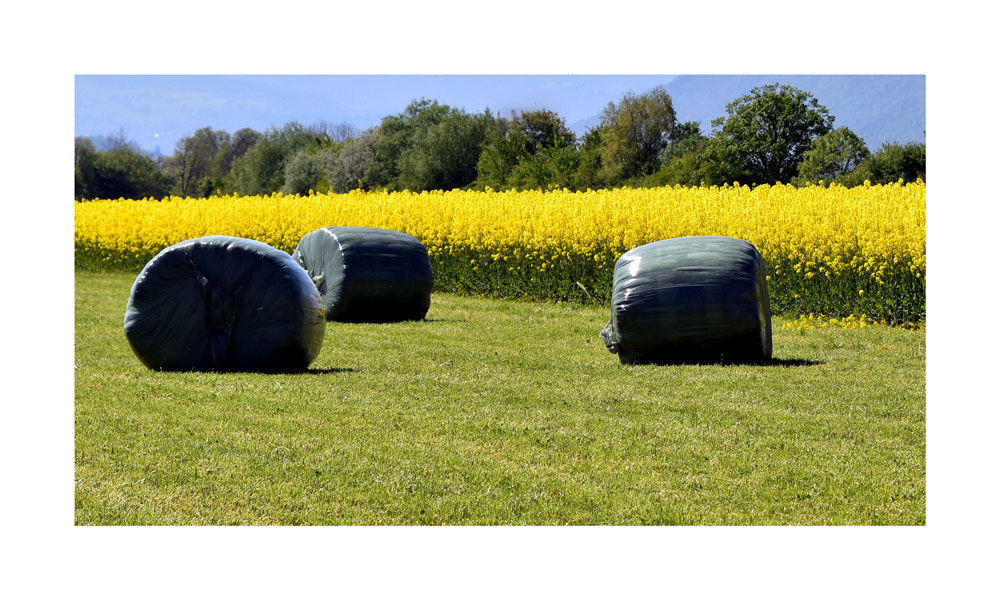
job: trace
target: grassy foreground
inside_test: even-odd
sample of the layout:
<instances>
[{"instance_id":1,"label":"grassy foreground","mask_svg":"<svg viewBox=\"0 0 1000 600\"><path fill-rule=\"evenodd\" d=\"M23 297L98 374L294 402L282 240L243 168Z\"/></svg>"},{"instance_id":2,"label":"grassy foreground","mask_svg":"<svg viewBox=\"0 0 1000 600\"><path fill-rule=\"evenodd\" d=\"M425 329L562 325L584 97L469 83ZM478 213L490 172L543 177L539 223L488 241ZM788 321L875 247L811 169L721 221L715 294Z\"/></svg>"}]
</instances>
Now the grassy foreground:
<instances>
[{"instance_id":1,"label":"grassy foreground","mask_svg":"<svg viewBox=\"0 0 1000 600\"><path fill-rule=\"evenodd\" d=\"M781 330L784 319L774 318L774 366L621 366L597 335L610 309L491 300L436 294L426 321L376 325L328 324L323 349L307 374L283 375L154 372L144 368L128 347L121 324L133 274L77 271L75 353L75 520L77 524L753 524L924 524L925 516L925 333L896 328Z\"/></svg>"}]
</instances>

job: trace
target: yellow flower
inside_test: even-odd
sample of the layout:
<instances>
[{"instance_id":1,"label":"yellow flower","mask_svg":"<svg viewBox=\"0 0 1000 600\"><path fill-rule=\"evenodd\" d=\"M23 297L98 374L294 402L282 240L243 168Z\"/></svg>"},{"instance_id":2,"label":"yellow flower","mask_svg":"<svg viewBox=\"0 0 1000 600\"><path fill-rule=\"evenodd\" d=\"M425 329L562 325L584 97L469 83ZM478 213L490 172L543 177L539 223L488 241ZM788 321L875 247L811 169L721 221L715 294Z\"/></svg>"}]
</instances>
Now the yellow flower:
<instances>
[{"instance_id":1,"label":"yellow flower","mask_svg":"<svg viewBox=\"0 0 1000 600\"><path fill-rule=\"evenodd\" d=\"M752 188L738 185L571 191L435 191L422 193L354 190L346 194L312 192L305 195L218 195L207 198L172 197L160 200L95 200L75 203L75 260L80 266L138 269L164 247L203 235L227 235L257 239L291 254L302 235L331 224L377 227L410 233L425 244L437 274L453 278L447 289L464 289L463 273L482 272L474 281L495 281L503 293L537 299L562 298L578 292L577 280L597 299L609 297L616 257L637 246L662 239L695 235L723 235L748 240L763 254L772 306L795 300L796 307L854 289L867 305L882 306L881 295L911 289L914 314L892 316L894 320L915 320L920 308L926 274L926 187L924 183L874 185L870 183L859 187L770 185ZM831 309L816 303L817 312Z\"/></svg>"}]
</instances>

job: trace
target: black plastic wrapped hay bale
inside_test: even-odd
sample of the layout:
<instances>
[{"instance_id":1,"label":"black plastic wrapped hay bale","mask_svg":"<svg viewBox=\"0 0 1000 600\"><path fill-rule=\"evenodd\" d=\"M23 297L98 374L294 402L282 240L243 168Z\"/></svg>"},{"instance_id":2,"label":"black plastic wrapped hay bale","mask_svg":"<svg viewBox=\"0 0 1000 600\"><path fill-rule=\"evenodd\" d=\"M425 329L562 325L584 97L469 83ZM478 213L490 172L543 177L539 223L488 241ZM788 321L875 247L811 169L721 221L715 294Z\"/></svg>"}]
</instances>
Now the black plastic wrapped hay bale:
<instances>
[{"instance_id":1,"label":"black plastic wrapped hay bale","mask_svg":"<svg viewBox=\"0 0 1000 600\"><path fill-rule=\"evenodd\" d=\"M309 274L323 297L327 320L350 322L388 322L423 319L430 306L433 283L433 273L426 247L414 237L405 233L384 229L360 227L325 227L308 234L301 239L292 256Z\"/></svg>"},{"instance_id":2,"label":"black plastic wrapped hay bale","mask_svg":"<svg viewBox=\"0 0 1000 600\"><path fill-rule=\"evenodd\" d=\"M656 363L663 364L716 362L759 363L770 360L772 352L771 318L765 273L761 255L752 244L744 240L726 237L696 236L664 240L640 246L622 255L617 261L614 272L611 319L600 335L610 351L618 354L622 363Z\"/></svg>"},{"instance_id":3,"label":"black plastic wrapped hay bale","mask_svg":"<svg viewBox=\"0 0 1000 600\"><path fill-rule=\"evenodd\" d=\"M326 325L321 297L309 277L289 255L258 241L225 236L209 236L185 241L165 249L146 264L133 285L126 309L124 327L129 344L142 363L151 368L174 371L229 371L284 372L305 370L320 352Z\"/></svg>"}]
</instances>

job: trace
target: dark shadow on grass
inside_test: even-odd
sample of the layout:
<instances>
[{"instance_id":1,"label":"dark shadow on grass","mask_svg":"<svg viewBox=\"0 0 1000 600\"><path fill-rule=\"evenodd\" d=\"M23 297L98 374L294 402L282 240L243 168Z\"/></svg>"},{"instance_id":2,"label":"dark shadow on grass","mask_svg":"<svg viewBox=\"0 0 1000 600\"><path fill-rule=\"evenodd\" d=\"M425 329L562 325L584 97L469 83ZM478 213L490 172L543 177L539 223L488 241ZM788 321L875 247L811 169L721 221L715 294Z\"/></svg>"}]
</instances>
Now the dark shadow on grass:
<instances>
[{"instance_id":1,"label":"dark shadow on grass","mask_svg":"<svg viewBox=\"0 0 1000 600\"><path fill-rule=\"evenodd\" d=\"M223 375L294 375L305 374L318 375L336 373L355 372L359 372L361 369L330 367L328 368L288 369L246 370L224 370L202 369L194 369L183 371L179 370L153 369L155 371L165 373L211 373Z\"/></svg>"},{"instance_id":2,"label":"dark shadow on grass","mask_svg":"<svg viewBox=\"0 0 1000 600\"><path fill-rule=\"evenodd\" d=\"M356 325L380 325L403 324L417 323L436 322L466 322L466 319L440 318L422 318L420 319L377 320L349 320L335 321L333 322Z\"/></svg>"},{"instance_id":3,"label":"dark shadow on grass","mask_svg":"<svg viewBox=\"0 0 1000 600\"><path fill-rule=\"evenodd\" d=\"M620 355L621 363L641 365L646 364L661 366L697 366L701 365L734 366L791 367L801 367L822 365L822 361L795 358L781 359L774 358L762 360L758 359L726 359L725 357L711 356L660 357L655 359L646 359L625 354L624 358Z\"/></svg>"},{"instance_id":4,"label":"dark shadow on grass","mask_svg":"<svg viewBox=\"0 0 1000 600\"><path fill-rule=\"evenodd\" d=\"M823 361L818 361L806 359L798 359L792 358L788 359L772 359L761 366L792 367L815 366L824 364Z\"/></svg>"}]
</instances>

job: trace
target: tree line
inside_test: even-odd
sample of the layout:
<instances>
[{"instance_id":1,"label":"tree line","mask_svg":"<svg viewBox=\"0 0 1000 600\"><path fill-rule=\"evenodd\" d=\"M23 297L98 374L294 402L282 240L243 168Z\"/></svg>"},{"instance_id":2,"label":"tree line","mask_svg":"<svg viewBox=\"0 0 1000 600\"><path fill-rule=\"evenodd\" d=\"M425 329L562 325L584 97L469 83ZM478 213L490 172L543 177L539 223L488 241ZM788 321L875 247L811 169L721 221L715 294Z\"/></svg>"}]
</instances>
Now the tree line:
<instances>
[{"instance_id":1,"label":"tree line","mask_svg":"<svg viewBox=\"0 0 1000 600\"><path fill-rule=\"evenodd\" d=\"M925 143L886 143L874 152L848 127L834 128L834 116L809 93L791 86L774 84L755 88L726 106L726 114L712 121L712 132L704 133L697 121L679 122L668 92L660 86L645 94L628 93L602 110L599 124L578 137L558 114L546 109L515 112L503 117L490 112L470 113L427 99L414 100L399 114L384 117L378 125L362 132L348 123L303 125L295 121L260 132L247 128L232 133L205 127L178 141L173 155L154 159L121 134L112 137L110 147L99 151L88 137L75 139L75 199L164 197L170 195L305 193L309 190L343 192L352 190L557 189L583 190L626 186L699 185L836 182L848 186L925 179Z\"/></svg>"}]
</instances>

